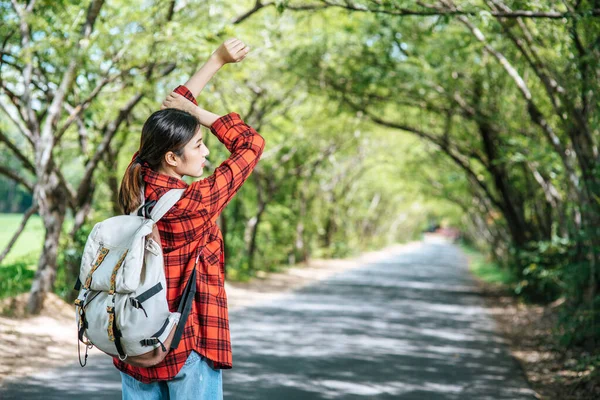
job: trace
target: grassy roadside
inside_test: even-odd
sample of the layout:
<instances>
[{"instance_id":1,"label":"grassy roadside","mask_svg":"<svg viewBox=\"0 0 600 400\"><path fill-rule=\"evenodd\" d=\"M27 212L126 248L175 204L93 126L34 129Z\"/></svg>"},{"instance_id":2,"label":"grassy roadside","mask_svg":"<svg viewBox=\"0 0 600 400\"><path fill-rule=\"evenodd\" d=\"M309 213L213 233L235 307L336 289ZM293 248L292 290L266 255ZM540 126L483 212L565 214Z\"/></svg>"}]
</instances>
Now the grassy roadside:
<instances>
[{"instance_id":1,"label":"grassy roadside","mask_svg":"<svg viewBox=\"0 0 600 400\"><path fill-rule=\"evenodd\" d=\"M0 299L12 297L29 291L38 263L42 250L45 232L41 218L34 214L28 221L26 226L9 253L0 265ZM0 252L4 250L21 223L22 214L0 214L0 225L2 229L0 233ZM66 218L63 227L63 232L68 232L72 227L72 218ZM59 294L66 288L58 286L54 291ZM63 271L59 268L57 280L59 282Z\"/></svg>"},{"instance_id":2,"label":"grassy roadside","mask_svg":"<svg viewBox=\"0 0 600 400\"><path fill-rule=\"evenodd\" d=\"M34 215L29 220L25 229L16 242L7 256L0 265L0 299L12 296L28 291L37 267L37 261L41 252L43 243L44 231L43 225L39 216ZM3 251L6 246L21 223L22 214L0 214L0 224L3 228L0 234L0 251Z\"/></svg>"},{"instance_id":3,"label":"grassy roadside","mask_svg":"<svg viewBox=\"0 0 600 400\"><path fill-rule=\"evenodd\" d=\"M469 257L469 269L476 277L484 282L494 285L501 286L508 290L510 285L516 282L516 278L512 276L509 272L501 268L496 264L488 259L484 254L469 246L463 244L461 247L462 251Z\"/></svg>"},{"instance_id":4,"label":"grassy roadside","mask_svg":"<svg viewBox=\"0 0 600 400\"><path fill-rule=\"evenodd\" d=\"M551 400L591 400L600 398L600 356L591 354L581 349L565 349L559 342L560 332L558 328L559 309L562 304L562 299L546 305L528 304L514 293L515 278L475 249L462 245L460 247L469 259L469 269L482 290L487 309L496 321L509 345L512 354L522 367L532 388L538 395L538 399Z\"/></svg>"}]
</instances>

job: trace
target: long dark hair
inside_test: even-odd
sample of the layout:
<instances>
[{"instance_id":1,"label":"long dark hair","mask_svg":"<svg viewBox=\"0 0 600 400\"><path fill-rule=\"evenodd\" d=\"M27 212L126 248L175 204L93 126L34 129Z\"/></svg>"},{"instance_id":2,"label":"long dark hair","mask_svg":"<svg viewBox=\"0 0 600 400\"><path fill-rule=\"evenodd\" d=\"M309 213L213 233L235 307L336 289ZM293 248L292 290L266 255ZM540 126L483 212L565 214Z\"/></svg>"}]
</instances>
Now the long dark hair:
<instances>
[{"instance_id":1,"label":"long dark hair","mask_svg":"<svg viewBox=\"0 0 600 400\"><path fill-rule=\"evenodd\" d=\"M171 151L184 160L183 148L194 136L200 127L199 121L190 113L172 108L167 108L153 113L146 121L143 126L137 158L129 165L123 177L119 193L119 203L123 213L128 214L139 207L142 203L142 163L147 163L151 169L158 170L166 153Z\"/></svg>"}]
</instances>

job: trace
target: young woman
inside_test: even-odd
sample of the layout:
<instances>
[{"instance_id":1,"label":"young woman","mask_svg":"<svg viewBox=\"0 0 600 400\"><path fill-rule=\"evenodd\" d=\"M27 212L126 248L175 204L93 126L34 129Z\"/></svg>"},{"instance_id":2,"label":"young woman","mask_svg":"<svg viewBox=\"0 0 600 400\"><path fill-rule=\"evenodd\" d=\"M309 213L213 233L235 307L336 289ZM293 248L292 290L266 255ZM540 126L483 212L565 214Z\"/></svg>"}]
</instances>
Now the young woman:
<instances>
[{"instance_id":1,"label":"young woman","mask_svg":"<svg viewBox=\"0 0 600 400\"><path fill-rule=\"evenodd\" d=\"M185 188L184 195L166 215L157 223L163 248L168 300L171 311L176 311L188 278L195 267L197 291L179 346L170 352L162 362L151 368L134 367L115 358L114 365L121 371L123 399L222 399L222 369L232 368L232 359L226 294L224 288L224 250L222 233L216 223L217 218L252 172L264 150L264 139L235 112L220 116L200 108L195 100L211 77L225 64L239 62L247 55L249 48L238 39L229 39L216 50L203 67L182 86L177 87L164 101L160 110L152 114L144 124L139 147L125 173L119 195L119 200L125 214L134 211L141 205L141 190L147 202L157 200L172 188ZM201 177L209 150L204 143L201 125L206 126L231 153L230 157L225 161L208 177L188 185L182 180L183 176Z\"/></svg>"}]
</instances>

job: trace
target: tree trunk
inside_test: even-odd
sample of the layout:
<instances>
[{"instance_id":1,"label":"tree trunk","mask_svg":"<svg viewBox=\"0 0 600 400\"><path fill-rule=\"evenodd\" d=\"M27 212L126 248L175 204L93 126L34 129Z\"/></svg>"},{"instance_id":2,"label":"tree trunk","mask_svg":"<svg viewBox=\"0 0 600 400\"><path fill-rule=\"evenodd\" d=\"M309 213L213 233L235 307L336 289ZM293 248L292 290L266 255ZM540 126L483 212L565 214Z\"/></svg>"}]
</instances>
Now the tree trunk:
<instances>
[{"instance_id":1,"label":"tree trunk","mask_svg":"<svg viewBox=\"0 0 600 400\"><path fill-rule=\"evenodd\" d=\"M94 186L92 186L91 191L84 204L80 205L74 217L74 224L68 239L70 241L69 248L75 250L73 254L81 255L86 242L79 242L80 231L85 223L90 211L92 205ZM81 263L81 257L69 255L65 257L64 261L65 275L66 284L73 287L79 275ZM71 302L74 301L78 294L75 290L71 290L67 296L67 300Z\"/></svg>"},{"instance_id":2,"label":"tree trunk","mask_svg":"<svg viewBox=\"0 0 600 400\"><path fill-rule=\"evenodd\" d=\"M57 261L59 242L61 232L66 213L67 205L64 199L66 198L60 187L56 174L52 173L46 182L38 182L35 189L34 195L39 208L39 213L43 221L46 232L43 249L38 263L38 267L32 283L27 309L30 314L39 314L42 309L44 300L47 293L53 290L56 277Z\"/></svg>"},{"instance_id":3,"label":"tree trunk","mask_svg":"<svg viewBox=\"0 0 600 400\"><path fill-rule=\"evenodd\" d=\"M266 208L266 203L260 201L258 210L256 215L251 219L250 226L250 241L248 249L248 260L249 270L253 270L254 266L254 258L257 248L257 237L258 227L262 216Z\"/></svg>"},{"instance_id":4,"label":"tree trunk","mask_svg":"<svg viewBox=\"0 0 600 400\"><path fill-rule=\"evenodd\" d=\"M570 135L576 154L577 160L582 172L583 190L585 199L581 205L583 219L583 223L588 244L586 255L590 265L590 271L589 280L585 295L585 300L589 303L592 311L598 287L598 280L596 274L596 266L600 259L597 250L600 246L600 208L597 200L600 196L600 184L597 173L598 168L597 157L593 140L581 115L575 115L575 121L580 122L569 130Z\"/></svg>"},{"instance_id":5,"label":"tree trunk","mask_svg":"<svg viewBox=\"0 0 600 400\"><path fill-rule=\"evenodd\" d=\"M325 248L329 249L333 241L333 236L336 231L335 215L332 213L328 216L325 227L325 232L323 238L323 244Z\"/></svg>"},{"instance_id":6,"label":"tree trunk","mask_svg":"<svg viewBox=\"0 0 600 400\"><path fill-rule=\"evenodd\" d=\"M108 185L110 189L111 195L112 210L114 215L119 215L123 213L119 204L118 198L119 188L119 178L114 174L110 174L108 180Z\"/></svg>"},{"instance_id":7,"label":"tree trunk","mask_svg":"<svg viewBox=\"0 0 600 400\"><path fill-rule=\"evenodd\" d=\"M304 221L306 217L307 211L307 207L308 199L307 201L305 190L301 188L299 199L299 217L296 227L296 238L294 248L294 262L300 262L307 263L309 258L308 253L305 237L305 230Z\"/></svg>"}]
</instances>

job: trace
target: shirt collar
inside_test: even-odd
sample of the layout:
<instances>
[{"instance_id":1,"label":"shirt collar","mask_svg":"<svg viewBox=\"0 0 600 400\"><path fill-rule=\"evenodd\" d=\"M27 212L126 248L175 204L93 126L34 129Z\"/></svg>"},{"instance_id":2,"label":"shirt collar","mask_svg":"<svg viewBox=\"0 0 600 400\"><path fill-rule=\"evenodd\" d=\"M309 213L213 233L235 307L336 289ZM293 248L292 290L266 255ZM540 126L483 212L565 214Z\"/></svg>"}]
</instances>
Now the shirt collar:
<instances>
[{"instance_id":1,"label":"shirt collar","mask_svg":"<svg viewBox=\"0 0 600 400\"><path fill-rule=\"evenodd\" d=\"M187 188L188 184L184 181L180 179L174 177L159 173L151 169L147 162L142 165L142 172L143 180L147 183L156 186L164 187L169 188Z\"/></svg>"}]
</instances>

